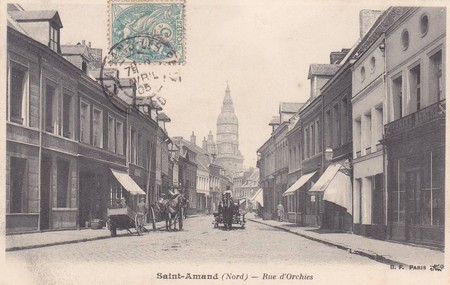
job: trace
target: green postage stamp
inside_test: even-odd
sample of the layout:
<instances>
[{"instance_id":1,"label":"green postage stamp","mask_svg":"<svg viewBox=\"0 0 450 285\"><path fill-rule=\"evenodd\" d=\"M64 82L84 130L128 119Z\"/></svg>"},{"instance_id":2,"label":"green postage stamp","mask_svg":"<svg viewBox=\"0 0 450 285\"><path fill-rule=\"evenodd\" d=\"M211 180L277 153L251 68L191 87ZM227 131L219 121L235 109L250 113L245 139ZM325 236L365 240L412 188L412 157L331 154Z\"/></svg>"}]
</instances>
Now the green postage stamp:
<instances>
[{"instance_id":1,"label":"green postage stamp","mask_svg":"<svg viewBox=\"0 0 450 285\"><path fill-rule=\"evenodd\" d=\"M142 1L134 0L109 0L109 39L110 49L115 52L110 58L113 63L127 62L132 61L137 63L160 64L185 64L185 2L182 0L167 0L163 1L151 0Z\"/></svg>"}]
</instances>

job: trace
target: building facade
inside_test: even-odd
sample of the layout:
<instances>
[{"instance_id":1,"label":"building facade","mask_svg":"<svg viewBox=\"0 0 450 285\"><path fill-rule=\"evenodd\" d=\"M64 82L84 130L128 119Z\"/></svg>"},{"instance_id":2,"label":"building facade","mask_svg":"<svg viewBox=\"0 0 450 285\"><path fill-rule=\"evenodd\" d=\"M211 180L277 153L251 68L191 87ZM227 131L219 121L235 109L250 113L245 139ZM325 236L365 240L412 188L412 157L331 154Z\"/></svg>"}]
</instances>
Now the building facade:
<instances>
[{"instance_id":1,"label":"building facade","mask_svg":"<svg viewBox=\"0 0 450 285\"><path fill-rule=\"evenodd\" d=\"M446 8L412 8L386 31L386 73L387 91L385 136L384 143L386 148L388 209L387 216L387 234L389 239L414 243L444 246L445 188L445 115L446 111L445 74L446 42Z\"/></svg>"},{"instance_id":2,"label":"building facade","mask_svg":"<svg viewBox=\"0 0 450 285\"><path fill-rule=\"evenodd\" d=\"M99 72L91 73L93 69L76 66L71 62L87 62L91 58L83 52L70 54L70 62L63 57L59 43L61 22L57 11L26 11L16 5L8 5L7 52L7 99L6 216L6 233L87 227L92 219L106 220L106 210L115 200L125 196L132 199L128 192L133 190L144 196L147 177L146 160L150 151L144 147L143 140L153 140L158 126L150 116L121 99L120 89L117 94L109 94L94 79ZM131 125L139 125L146 131L139 136L139 132L132 133ZM111 76L110 80L117 83L118 79Z\"/></svg>"}]
</instances>

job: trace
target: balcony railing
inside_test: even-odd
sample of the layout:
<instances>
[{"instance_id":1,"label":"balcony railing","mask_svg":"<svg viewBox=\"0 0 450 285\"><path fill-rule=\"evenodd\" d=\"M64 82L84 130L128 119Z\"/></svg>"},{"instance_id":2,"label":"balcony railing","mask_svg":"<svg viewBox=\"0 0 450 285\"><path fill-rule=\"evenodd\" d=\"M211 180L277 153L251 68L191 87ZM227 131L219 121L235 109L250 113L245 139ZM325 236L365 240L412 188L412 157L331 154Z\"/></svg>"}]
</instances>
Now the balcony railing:
<instances>
[{"instance_id":1,"label":"balcony railing","mask_svg":"<svg viewBox=\"0 0 450 285\"><path fill-rule=\"evenodd\" d=\"M445 112L446 108L445 99L438 102L416 112L385 125L385 134L387 137L395 134L410 130L440 118L445 119Z\"/></svg>"}]
</instances>

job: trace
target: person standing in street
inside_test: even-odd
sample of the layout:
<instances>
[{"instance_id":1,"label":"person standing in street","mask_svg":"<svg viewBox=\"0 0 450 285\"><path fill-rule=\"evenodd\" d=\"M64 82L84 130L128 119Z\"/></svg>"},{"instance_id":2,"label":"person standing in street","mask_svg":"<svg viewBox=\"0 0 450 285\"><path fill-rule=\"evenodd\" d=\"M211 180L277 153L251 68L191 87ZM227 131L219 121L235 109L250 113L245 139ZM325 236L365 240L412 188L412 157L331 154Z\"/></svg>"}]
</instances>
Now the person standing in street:
<instances>
[{"instance_id":1,"label":"person standing in street","mask_svg":"<svg viewBox=\"0 0 450 285\"><path fill-rule=\"evenodd\" d=\"M141 225L144 225L145 223L145 215L146 215L148 210L145 201L145 197L141 197L139 202L138 202L136 207L137 217L139 220Z\"/></svg>"},{"instance_id":2,"label":"person standing in street","mask_svg":"<svg viewBox=\"0 0 450 285\"><path fill-rule=\"evenodd\" d=\"M280 201L277 207L278 221L282 221L284 218L284 207L281 202L282 201Z\"/></svg>"}]
</instances>

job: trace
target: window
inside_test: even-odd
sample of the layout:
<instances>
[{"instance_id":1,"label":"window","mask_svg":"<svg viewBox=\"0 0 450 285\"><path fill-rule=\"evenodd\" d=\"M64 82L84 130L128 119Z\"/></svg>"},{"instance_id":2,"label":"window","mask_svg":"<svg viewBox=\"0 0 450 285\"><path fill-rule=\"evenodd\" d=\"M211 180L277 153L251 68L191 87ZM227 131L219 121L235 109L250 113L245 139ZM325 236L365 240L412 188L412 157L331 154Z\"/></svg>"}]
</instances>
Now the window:
<instances>
[{"instance_id":1,"label":"window","mask_svg":"<svg viewBox=\"0 0 450 285\"><path fill-rule=\"evenodd\" d=\"M355 133L354 142L355 158L357 158L361 156L361 145L362 147L361 139L362 141L361 132L361 118L357 118L353 121L355 122L354 126L355 124L354 135Z\"/></svg>"},{"instance_id":2,"label":"window","mask_svg":"<svg viewBox=\"0 0 450 285\"><path fill-rule=\"evenodd\" d=\"M402 76L400 76L393 80L393 85L392 90L393 94L394 120L397 120L403 117L403 91Z\"/></svg>"},{"instance_id":3,"label":"window","mask_svg":"<svg viewBox=\"0 0 450 285\"><path fill-rule=\"evenodd\" d=\"M339 104L335 104L333 108L333 124L332 147L335 148L336 148L340 146L340 140L341 134L340 125L340 121Z\"/></svg>"},{"instance_id":4,"label":"window","mask_svg":"<svg viewBox=\"0 0 450 285\"><path fill-rule=\"evenodd\" d=\"M304 133L304 142L303 146L304 152L304 158L306 159L310 157L309 152L309 132L308 128L305 128Z\"/></svg>"},{"instance_id":5,"label":"window","mask_svg":"<svg viewBox=\"0 0 450 285\"><path fill-rule=\"evenodd\" d=\"M69 162L64 160L58 160L57 165L57 207L60 208L64 208L68 207L68 201L69 179Z\"/></svg>"},{"instance_id":6,"label":"window","mask_svg":"<svg viewBox=\"0 0 450 285\"><path fill-rule=\"evenodd\" d=\"M310 143L311 151L310 149L311 156L315 155L316 146L315 141L316 143L315 138L316 134L315 132L315 128L314 124L311 124L310 129L311 136L310 134L311 145Z\"/></svg>"},{"instance_id":7,"label":"window","mask_svg":"<svg viewBox=\"0 0 450 285\"><path fill-rule=\"evenodd\" d=\"M9 83L9 97L10 103L9 107L10 113L10 121L20 124L27 124L26 120L28 115L27 110L28 88L28 74L27 69L16 64L11 63Z\"/></svg>"},{"instance_id":8,"label":"window","mask_svg":"<svg viewBox=\"0 0 450 285\"><path fill-rule=\"evenodd\" d=\"M130 162L134 164L136 164L136 132L134 128L132 127L130 127Z\"/></svg>"},{"instance_id":9,"label":"window","mask_svg":"<svg viewBox=\"0 0 450 285\"><path fill-rule=\"evenodd\" d=\"M115 152L116 145L115 141L116 137L115 130L115 122L114 117L110 116L108 116L108 150L112 152Z\"/></svg>"},{"instance_id":10,"label":"window","mask_svg":"<svg viewBox=\"0 0 450 285\"><path fill-rule=\"evenodd\" d=\"M50 33L49 48L56 52L58 52L59 33L59 32L60 31L54 28L55 27L50 26Z\"/></svg>"},{"instance_id":11,"label":"window","mask_svg":"<svg viewBox=\"0 0 450 285\"><path fill-rule=\"evenodd\" d=\"M103 147L103 117L102 110L98 109L94 107L93 116L93 145L99 147Z\"/></svg>"},{"instance_id":12,"label":"window","mask_svg":"<svg viewBox=\"0 0 450 285\"><path fill-rule=\"evenodd\" d=\"M401 41L402 49L405 50L409 47L409 41L410 41L408 29L407 31L406 29L402 32L401 37Z\"/></svg>"},{"instance_id":13,"label":"window","mask_svg":"<svg viewBox=\"0 0 450 285\"><path fill-rule=\"evenodd\" d=\"M25 212L25 199L27 191L27 164L27 160L22 158L12 157L10 159L10 196L9 198L10 202L10 206L9 213L21 213Z\"/></svg>"},{"instance_id":14,"label":"window","mask_svg":"<svg viewBox=\"0 0 450 285\"><path fill-rule=\"evenodd\" d=\"M324 135L325 137L325 144L324 148L333 146L332 145L331 141L332 133L332 127L331 129L332 119L331 110L327 110L329 111L326 111L325 123L326 123L326 131Z\"/></svg>"},{"instance_id":15,"label":"window","mask_svg":"<svg viewBox=\"0 0 450 285\"><path fill-rule=\"evenodd\" d=\"M139 132L137 136L137 145L136 149L137 153L137 164L141 166L143 166L142 147L142 136L140 132Z\"/></svg>"},{"instance_id":16,"label":"window","mask_svg":"<svg viewBox=\"0 0 450 285\"><path fill-rule=\"evenodd\" d=\"M123 123L121 122L122 121L116 120L116 137L115 141L116 145L116 153L123 155L124 154L123 149L124 151L123 140Z\"/></svg>"},{"instance_id":17,"label":"window","mask_svg":"<svg viewBox=\"0 0 450 285\"><path fill-rule=\"evenodd\" d=\"M375 70L376 64L376 60L374 56L372 56L370 60L370 70L372 74Z\"/></svg>"},{"instance_id":18,"label":"window","mask_svg":"<svg viewBox=\"0 0 450 285\"><path fill-rule=\"evenodd\" d=\"M423 178L423 182L421 186L420 197L421 203L418 215L420 218L419 223L423 225L444 226L445 208L445 191L444 186L445 174L445 156L443 155L443 151L434 151L432 152L428 152L422 159L424 167Z\"/></svg>"},{"instance_id":19,"label":"window","mask_svg":"<svg viewBox=\"0 0 450 285\"><path fill-rule=\"evenodd\" d=\"M420 65L417 65L417 66L410 70L410 79L411 85L410 89L411 95L411 101L410 109L409 107L411 113L417 111L421 109L421 79L420 81L421 74L420 69Z\"/></svg>"},{"instance_id":20,"label":"window","mask_svg":"<svg viewBox=\"0 0 450 285\"><path fill-rule=\"evenodd\" d=\"M67 138L73 138L73 105L72 101L73 101L72 95L68 94L64 94L63 99L63 136Z\"/></svg>"},{"instance_id":21,"label":"window","mask_svg":"<svg viewBox=\"0 0 450 285\"><path fill-rule=\"evenodd\" d=\"M364 142L365 154L369 154L371 153L372 135L372 119L371 112L370 112L364 115L363 129L364 135Z\"/></svg>"},{"instance_id":22,"label":"window","mask_svg":"<svg viewBox=\"0 0 450 285\"><path fill-rule=\"evenodd\" d=\"M381 139L382 141L383 131L383 108L381 104L375 108L374 111L372 120L373 128L373 139L375 143L377 151L382 150L382 146L380 142Z\"/></svg>"},{"instance_id":23,"label":"window","mask_svg":"<svg viewBox=\"0 0 450 285\"><path fill-rule=\"evenodd\" d=\"M421 16L420 21L420 29L421 35L422 37L426 35L428 31L429 26L429 22L428 15L425 14Z\"/></svg>"},{"instance_id":24,"label":"window","mask_svg":"<svg viewBox=\"0 0 450 285\"><path fill-rule=\"evenodd\" d=\"M444 98L443 87L442 61L442 51L440 51L431 56L430 59L430 85L429 83L430 91L430 103L434 103L439 101L443 99Z\"/></svg>"},{"instance_id":25,"label":"window","mask_svg":"<svg viewBox=\"0 0 450 285\"><path fill-rule=\"evenodd\" d=\"M341 101L342 110L341 113L341 135L340 139L341 141L341 145L343 145L347 143L350 139L349 140L348 129L348 103L346 95Z\"/></svg>"},{"instance_id":26,"label":"window","mask_svg":"<svg viewBox=\"0 0 450 285\"><path fill-rule=\"evenodd\" d=\"M364 81L364 80L366 76L366 73L364 65L362 68L361 66L360 73L361 82Z\"/></svg>"},{"instance_id":27,"label":"window","mask_svg":"<svg viewBox=\"0 0 450 285\"><path fill-rule=\"evenodd\" d=\"M54 85L47 83L46 85L45 106L45 130L48 132L52 133L56 133L57 123L57 99L56 88Z\"/></svg>"},{"instance_id":28,"label":"window","mask_svg":"<svg viewBox=\"0 0 450 285\"><path fill-rule=\"evenodd\" d=\"M390 206L392 210L390 218L391 221L401 224L405 224L406 199L406 191L405 193L406 185L402 179L402 175L400 172L401 167L404 167L400 160L397 160L393 166L391 180L393 190L390 194L391 199L390 200Z\"/></svg>"},{"instance_id":29,"label":"window","mask_svg":"<svg viewBox=\"0 0 450 285\"><path fill-rule=\"evenodd\" d=\"M314 138L315 142L315 153L318 154L321 150L321 143L319 135L320 133L319 120L316 120L315 125L315 134Z\"/></svg>"},{"instance_id":30,"label":"window","mask_svg":"<svg viewBox=\"0 0 450 285\"><path fill-rule=\"evenodd\" d=\"M90 106L89 104L82 101L81 100L80 107L80 141L90 144Z\"/></svg>"}]
</instances>

